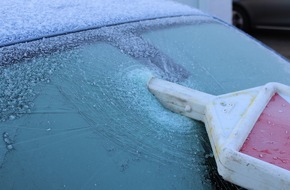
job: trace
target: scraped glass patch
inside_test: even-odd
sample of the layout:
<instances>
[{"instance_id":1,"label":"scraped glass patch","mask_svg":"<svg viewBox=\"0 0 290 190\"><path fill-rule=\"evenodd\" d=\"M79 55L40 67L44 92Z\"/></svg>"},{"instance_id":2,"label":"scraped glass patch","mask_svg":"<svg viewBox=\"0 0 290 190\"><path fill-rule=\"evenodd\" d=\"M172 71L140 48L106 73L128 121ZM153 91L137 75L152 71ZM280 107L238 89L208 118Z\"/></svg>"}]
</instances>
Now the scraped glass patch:
<instances>
[{"instance_id":1,"label":"scraped glass patch","mask_svg":"<svg viewBox=\"0 0 290 190\"><path fill-rule=\"evenodd\" d=\"M288 62L264 46L232 28L226 27L217 22L203 22L197 26L193 25L182 26L169 28L162 30L146 32L141 36L166 54L171 56L175 63L179 64L192 72L189 80L187 86L196 88L199 90L216 95L253 87L261 85L273 81L277 81L285 84L289 84L289 72L290 66Z\"/></svg>"}]
</instances>

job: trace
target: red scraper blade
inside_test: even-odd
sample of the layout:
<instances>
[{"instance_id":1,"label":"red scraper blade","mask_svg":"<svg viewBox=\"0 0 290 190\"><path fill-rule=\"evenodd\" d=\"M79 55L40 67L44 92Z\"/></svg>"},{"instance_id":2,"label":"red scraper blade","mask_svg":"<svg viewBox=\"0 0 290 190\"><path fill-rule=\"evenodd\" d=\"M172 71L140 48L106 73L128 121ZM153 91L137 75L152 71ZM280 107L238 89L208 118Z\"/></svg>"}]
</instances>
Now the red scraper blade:
<instances>
[{"instance_id":1,"label":"red scraper blade","mask_svg":"<svg viewBox=\"0 0 290 190\"><path fill-rule=\"evenodd\" d=\"M254 126L247 139L240 150L241 152L264 161L270 163L288 170L290 170L290 104L286 100L276 93L271 99L262 113Z\"/></svg>"}]
</instances>

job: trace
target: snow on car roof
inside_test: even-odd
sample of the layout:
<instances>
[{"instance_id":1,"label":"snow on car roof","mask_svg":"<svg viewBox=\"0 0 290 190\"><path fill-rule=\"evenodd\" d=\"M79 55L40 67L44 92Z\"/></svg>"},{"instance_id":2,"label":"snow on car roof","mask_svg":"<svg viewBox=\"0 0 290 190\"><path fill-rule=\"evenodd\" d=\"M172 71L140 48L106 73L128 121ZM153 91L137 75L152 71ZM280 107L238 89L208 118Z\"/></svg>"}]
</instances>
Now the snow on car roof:
<instances>
[{"instance_id":1,"label":"snow on car roof","mask_svg":"<svg viewBox=\"0 0 290 190\"><path fill-rule=\"evenodd\" d=\"M0 3L0 47L6 45L31 39L75 31L121 23L163 17L185 15L204 15L200 11L178 3L166 0L49 0L1 0Z\"/></svg>"}]
</instances>

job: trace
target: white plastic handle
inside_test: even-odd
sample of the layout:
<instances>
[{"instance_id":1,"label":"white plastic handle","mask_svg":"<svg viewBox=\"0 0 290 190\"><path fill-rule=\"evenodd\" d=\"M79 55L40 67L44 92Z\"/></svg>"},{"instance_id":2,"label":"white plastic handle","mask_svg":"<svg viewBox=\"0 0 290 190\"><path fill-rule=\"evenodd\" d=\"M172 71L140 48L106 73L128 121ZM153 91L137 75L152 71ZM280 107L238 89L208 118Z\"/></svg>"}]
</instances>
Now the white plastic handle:
<instances>
[{"instance_id":1,"label":"white plastic handle","mask_svg":"<svg viewBox=\"0 0 290 190\"><path fill-rule=\"evenodd\" d=\"M215 96L202 92L195 90L173 83L160 79L154 77L149 80L148 84L148 88L151 93L155 95L157 99L161 102L163 106L174 112L179 113L186 116L200 121L204 121L205 109L206 105L212 101Z\"/></svg>"}]
</instances>

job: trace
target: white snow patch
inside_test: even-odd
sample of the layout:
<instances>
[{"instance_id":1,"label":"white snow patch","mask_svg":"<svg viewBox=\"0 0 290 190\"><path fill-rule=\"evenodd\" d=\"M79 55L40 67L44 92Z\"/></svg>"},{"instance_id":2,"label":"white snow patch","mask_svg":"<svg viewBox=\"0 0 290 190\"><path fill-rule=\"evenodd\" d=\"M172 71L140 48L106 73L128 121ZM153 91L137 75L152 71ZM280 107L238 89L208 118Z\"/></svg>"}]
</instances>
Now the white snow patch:
<instances>
[{"instance_id":1,"label":"white snow patch","mask_svg":"<svg viewBox=\"0 0 290 190\"><path fill-rule=\"evenodd\" d=\"M178 3L166 0L48 0L0 0L0 46L3 45L20 41L62 33L70 31L75 31L95 27L99 27L107 25L153 18L184 15L205 15L200 11Z\"/></svg>"}]
</instances>

